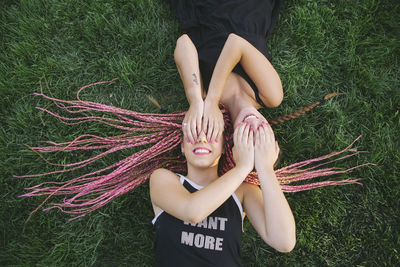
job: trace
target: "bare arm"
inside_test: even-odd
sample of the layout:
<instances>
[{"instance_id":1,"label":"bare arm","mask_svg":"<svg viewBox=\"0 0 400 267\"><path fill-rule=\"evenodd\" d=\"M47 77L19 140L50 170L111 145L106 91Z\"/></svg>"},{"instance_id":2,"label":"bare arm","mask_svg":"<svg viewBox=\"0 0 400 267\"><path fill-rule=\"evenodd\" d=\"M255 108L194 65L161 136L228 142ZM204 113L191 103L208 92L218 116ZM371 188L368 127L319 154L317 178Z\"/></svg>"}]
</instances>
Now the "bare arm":
<instances>
[{"instance_id":1,"label":"bare arm","mask_svg":"<svg viewBox=\"0 0 400 267\"><path fill-rule=\"evenodd\" d=\"M254 163L254 156L253 133L249 131L249 126L244 124L236 128L234 135L235 145L234 150L236 162L237 163L235 167L205 187L193 193L189 193L180 183L179 180L175 174L165 169L159 169L154 172L150 179L150 194L153 205L165 211L171 215L186 222L198 223L215 210L229 198L241 184L248 174L253 169Z\"/></svg>"},{"instance_id":2,"label":"bare arm","mask_svg":"<svg viewBox=\"0 0 400 267\"><path fill-rule=\"evenodd\" d=\"M272 129L268 126L261 126L256 135L256 146L263 147L266 151L256 151L256 168L260 182L261 190L258 186L247 184L243 184L244 190L244 209L250 221L264 241L274 248L281 252L289 252L294 248L296 241L296 236L295 223L291 209L284 195L276 178L272 163L275 161L270 159L275 158L279 151L279 149L274 139ZM276 153L272 158L272 154L267 152L272 150Z\"/></svg>"},{"instance_id":3,"label":"bare arm","mask_svg":"<svg viewBox=\"0 0 400 267\"><path fill-rule=\"evenodd\" d=\"M274 68L266 57L251 44L246 40L235 34L230 34L226 41L216 64L210 83L206 100L206 105L209 102L215 104L219 102L227 79L235 66L240 62L243 68L258 88L263 100L267 106L272 107L278 106L281 102L283 97L283 92L281 82L279 76Z\"/></svg>"},{"instance_id":4,"label":"bare arm","mask_svg":"<svg viewBox=\"0 0 400 267\"><path fill-rule=\"evenodd\" d=\"M201 130L204 104L200 73L198 61L198 56L196 48L189 37L184 33L177 41L174 56L175 62L183 84L186 96L190 106L183 121L183 130L190 142L194 143L199 133Z\"/></svg>"}]
</instances>

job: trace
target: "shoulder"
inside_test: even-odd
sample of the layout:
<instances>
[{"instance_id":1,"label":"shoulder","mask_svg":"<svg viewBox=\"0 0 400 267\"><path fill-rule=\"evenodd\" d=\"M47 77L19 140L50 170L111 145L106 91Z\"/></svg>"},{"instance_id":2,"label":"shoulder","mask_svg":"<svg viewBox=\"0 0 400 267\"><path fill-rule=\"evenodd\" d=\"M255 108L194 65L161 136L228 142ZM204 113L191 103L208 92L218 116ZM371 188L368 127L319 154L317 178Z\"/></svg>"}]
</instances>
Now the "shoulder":
<instances>
[{"instance_id":1,"label":"shoulder","mask_svg":"<svg viewBox=\"0 0 400 267\"><path fill-rule=\"evenodd\" d=\"M150 177L150 187L156 183L156 184L161 183L165 183L179 181L179 176L173 172L167 169L161 168L160 168L153 171Z\"/></svg>"},{"instance_id":2,"label":"shoulder","mask_svg":"<svg viewBox=\"0 0 400 267\"><path fill-rule=\"evenodd\" d=\"M260 191L260 189L258 185L253 184L245 182L243 182L237 189L235 192L235 193L242 205L244 204L244 200L246 196L246 195L253 194L258 191Z\"/></svg>"},{"instance_id":3,"label":"shoulder","mask_svg":"<svg viewBox=\"0 0 400 267\"><path fill-rule=\"evenodd\" d=\"M150 177L150 191L153 189L158 188L162 189L160 188L173 184L180 184L180 180L179 182L180 177L175 173L169 170L162 168L154 170Z\"/></svg>"},{"instance_id":4,"label":"shoulder","mask_svg":"<svg viewBox=\"0 0 400 267\"><path fill-rule=\"evenodd\" d=\"M155 215L159 214L163 210L155 203L163 203L163 199L168 198L168 195L174 192L174 190L180 186L180 177L172 171L162 168L153 171L150 177L149 185L150 187L150 196L153 208Z\"/></svg>"},{"instance_id":5,"label":"shoulder","mask_svg":"<svg viewBox=\"0 0 400 267\"><path fill-rule=\"evenodd\" d=\"M160 168L156 169L152 172L151 177L152 178L156 177L169 176L174 176L179 177L176 174L169 170L164 168Z\"/></svg>"}]
</instances>

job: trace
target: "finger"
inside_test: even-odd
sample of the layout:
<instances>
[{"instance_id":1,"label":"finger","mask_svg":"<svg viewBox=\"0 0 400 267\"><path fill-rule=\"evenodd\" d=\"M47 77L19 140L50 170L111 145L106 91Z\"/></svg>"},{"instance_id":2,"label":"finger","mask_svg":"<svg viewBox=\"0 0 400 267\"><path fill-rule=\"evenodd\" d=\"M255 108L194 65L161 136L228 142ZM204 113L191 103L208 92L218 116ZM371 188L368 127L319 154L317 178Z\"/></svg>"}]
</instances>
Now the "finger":
<instances>
[{"instance_id":1,"label":"finger","mask_svg":"<svg viewBox=\"0 0 400 267\"><path fill-rule=\"evenodd\" d=\"M208 118L206 114L205 114L203 118L202 132L203 130L207 135L208 129Z\"/></svg>"},{"instance_id":2,"label":"finger","mask_svg":"<svg viewBox=\"0 0 400 267\"><path fill-rule=\"evenodd\" d=\"M249 137L248 142L250 145L254 147L254 131L250 131L249 133Z\"/></svg>"},{"instance_id":3,"label":"finger","mask_svg":"<svg viewBox=\"0 0 400 267\"><path fill-rule=\"evenodd\" d=\"M222 121L219 122L219 129L216 139L219 140L220 140L221 136L223 136L224 128L224 122L222 118Z\"/></svg>"},{"instance_id":4,"label":"finger","mask_svg":"<svg viewBox=\"0 0 400 267\"><path fill-rule=\"evenodd\" d=\"M246 126L244 130L243 137L242 136L243 143L247 145L249 141L249 137L250 127L251 127L250 125L246 125Z\"/></svg>"},{"instance_id":5,"label":"finger","mask_svg":"<svg viewBox=\"0 0 400 267\"><path fill-rule=\"evenodd\" d=\"M255 145L258 146L259 146L261 142L260 137L260 129L262 126L263 125L259 125L256 132L255 133Z\"/></svg>"},{"instance_id":6,"label":"finger","mask_svg":"<svg viewBox=\"0 0 400 267\"><path fill-rule=\"evenodd\" d=\"M216 139L216 140L214 141L219 142L220 139L221 141L221 137L223 133L223 125L222 128L220 124L220 128L217 134Z\"/></svg>"},{"instance_id":7,"label":"finger","mask_svg":"<svg viewBox=\"0 0 400 267\"><path fill-rule=\"evenodd\" d=\"M216 134L215 140L217 143L219 139L220 141L220 138L222 135L224 128L224 124L222 120L222 122L218 121L217 124L218 127L217 128L218 130Z\"/></svg>"},{"instance_id":8,"label":"finger","mask_svg":"<svg viewBox=\"0 0 400 267\"><path fill-rule=\"evenodd\" d=\"M214 121L213 119L209 119L208 121L207 128L207 139L210 143L211 142L211 138L214 128Z\"/></svg>"},{"instance_id":9,"label":"finger","mask_svg":"<svg viewBox=\"0 0 400 267\"><path fill-rule=\"evenodd\" d=\"M268 129L269 133L270 140L273 144L275 141L275 137L274 132L271 126L269 125Z\"/></svg>"},{"instance_id":10,"label":"finger","mask_svg":"<svg viewBox=\"0 0 400 267\"><path fill-rule=\"evenodd\" d=\"M182 129L184 136L190 143L193 143L193 138L189 129L187 121L186 121L182 123Z\"/></svg>"},{"instance_id":11,"label":"finger","mask_svg":"<svg viewBox=\"0 0 400 267\"><path fill-rule=\"evenodd\" d=\"M247 125L245 123L241 125L238 130L238 134L237 141L238 143L242 143L243 141L243 139L244 131Z\"/></svg>"},{"instance_id":12,"label":"finger","mask_svg":"<svg viewBox=\"0 0 400 267\"><path fill-rule=\"evenodd\" d=\"M195 142L197 142L197 136L198 138L196 127L196 121L194 120L192 120L189 125L190 125L190 129L187 130L191 133L194 143Z\"/></svg>"},{"instance_id":13,"label":"finger","mask_svg":"<svg viewBox=\"0 0 400 267\"><path fill-rule=\"evenodd\" d=\"M260 141L261 145L263 143L265 143L265 134L266 136L265 129L265 125L262 125L260 128L259 133L260 131Z\"/></svg>"},{"instance_id":14,"label":"finger","mask_svg":"<svg viewBox=\"0 0 400 267\"><path fill-rule=\"evenodd\" d=\"M233 138L234 145L235 144L237 144L237 139L239 130L240 124L238 125L237 126L234 131Z\"/></svg>"},{"instance_id":15,"label":"finger","mask_svg":"<svg viewBox=\"0 0 400 267\"><path fill-rule=\"evenodd\" d=\"M234 143L235 145L238 144L239 140L239 137L242 130L243 124L244 123L239 123L241 124L238 124L234 132Z\"/></svg>"},{"instance_id":16,"label":"finger","mask_svg":"<svg viewBox=\"0 0 400 267\"><path fill-rule=\"evenodd\" d=\"M217 141L217 136L219 132L219 126L217 121L215 119L214 121L213 128L213 132L211 137L210 138L211 142L213 142Z\"/></svg>"},{"instance_id":17,"label":"finger","mask_svg":"<svg viewBox=\"0 0 400 267\"><path fill-rule=\"evenodd\" d=\"M196 120L196 136L198 137L202 130L202 117L200 116L198 116Z\"/></svg>"},{"instance_id":18,"label":"finger","mask_svg":"<svg viewBox=\"0 0 400 267\"><path fill-rule=\"evenodd\" d=\"M269 141L274 142L275 140L274 133L270 124L268 123L265 124L265 129L268 140Z\"/></svg>"}]
</instances>

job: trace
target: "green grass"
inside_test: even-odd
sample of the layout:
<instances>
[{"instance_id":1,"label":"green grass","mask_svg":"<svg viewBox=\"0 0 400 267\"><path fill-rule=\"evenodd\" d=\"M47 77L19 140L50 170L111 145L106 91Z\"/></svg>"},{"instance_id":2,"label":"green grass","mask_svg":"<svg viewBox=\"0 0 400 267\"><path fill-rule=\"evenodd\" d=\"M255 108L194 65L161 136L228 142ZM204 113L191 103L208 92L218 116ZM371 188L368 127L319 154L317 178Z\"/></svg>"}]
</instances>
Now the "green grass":
<instances>
[{"instance_id":1,"label":"green grass","mask_svg":"<svg viewBox=\"0 0 400 267\"><path fill-rule=\"evenodd\" d=\"M0 266L39 266L125 266L151 266L153 262L153 243L152 214L147 184L115 200L107 206L86 217L73 222L67 222L68 216L55 211L46 213L38 212L26 223L29 214L43 199L22 199L18 197L24 188L46 180L67 179L69 175L15 180L12 176L54 170L23 145L35 145L44 140L69 140L84 132L108 135L112 130L97 125L68 127L34 109L49 103L29 94L39 91L41 81L44 88L59 98L72 99L78 87L97 81L119 78L116 83L91 89L84 93L86 99L144 112L157 112L156 108L147 100L146 95L151 93L170 112L188 108L173 58L174 43L179 34L178 24L166 4L157 0L115 1L5 0L0 3L0 177L1 199L0 224ZM281 254L264 244L246 220L243 243L243 259L246 266L317 266L324 265L395 266L400 264L399 248L400 164L399 142L400 118L399 114L400 92L400 26L398 18L400 6L397 0L320 1L294 0L284 4L278 25L268 44L273 56L273 63L282 79L285 97L280 107L261 111L268 117L275 117L309 104L333 91L346 92L344 96L337 97L318 107L309 114L276 127L275 132L284 153L282 166L344 148L359 135L364 136L355 146L370 153L339 163L343 167L369 162L377 163L377 167L367 167L353 171L352 176L363 178L363 186L354 185L331 187L287 195L297 223L297 245L290 254ZM48 155L49 160L59 163L88 156L78 154L68 155L60 154ZM110 163L111 159L106 160L100 164Z\"/></svg>"}]
</instances>

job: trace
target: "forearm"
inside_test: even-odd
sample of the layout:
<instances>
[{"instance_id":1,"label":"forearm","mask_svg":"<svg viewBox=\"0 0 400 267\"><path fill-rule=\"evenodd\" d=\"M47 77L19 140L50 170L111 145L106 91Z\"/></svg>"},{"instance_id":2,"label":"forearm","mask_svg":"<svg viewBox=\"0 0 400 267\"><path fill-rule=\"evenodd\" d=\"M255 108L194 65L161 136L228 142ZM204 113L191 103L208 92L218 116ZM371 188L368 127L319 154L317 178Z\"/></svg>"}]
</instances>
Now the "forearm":
<instances>
[{"instance_id":1,"label":"forearm","mask_svg":"<svg viewBox=\"0 0 400 267\"><path fill-rule=\"evenodd\" d=\"M202 221L206 217L214 211L226 201L236 190L247 176L249 172L245 168L235 167L202 189L191 194L190 200L187 203L187 211L192 222L195 223Z\"/></svg>"},{"instance_id":2,"label":"forearm","mask_svg":"<svg viewBox=\"0 0 400 267\"><path fill-rule=\"evenodd\" d=\"M201 81L198 60L198 56L196 48L190 39L187 35L182 35L177 41L176 47L174 53L174 57L176 65L182 81L187 99L190 105L194 103L202 102L202 96Z\"/></svg>"},{"instance_id":3,"label":"forearm","mask_svg":"<svg viewBox=\"0 0 400 267\"><path fill-rule=\"evenodd\" d=\"M242 48L240 43L232 34L228 36L226 41L215 66L209 86L206 101L218 104L222 94L226 82L229 75L240 60L242 55Z\"/></svg>"},{"instance_id":4,"label":"forearm","mask_svg":"<svg viewBox=\"0 0 400 267\"><path fill-rule=\"evenodd\" d=\"M277 247L284 251L289 251L292 249L287 249L292 243L294 247L296 237L295 222L291 209L284 195L276 178L275 173L272 167L265 167L257 170L262 192L264 204L266 235L269 241Z\"/></svg>"}]
</instances>

